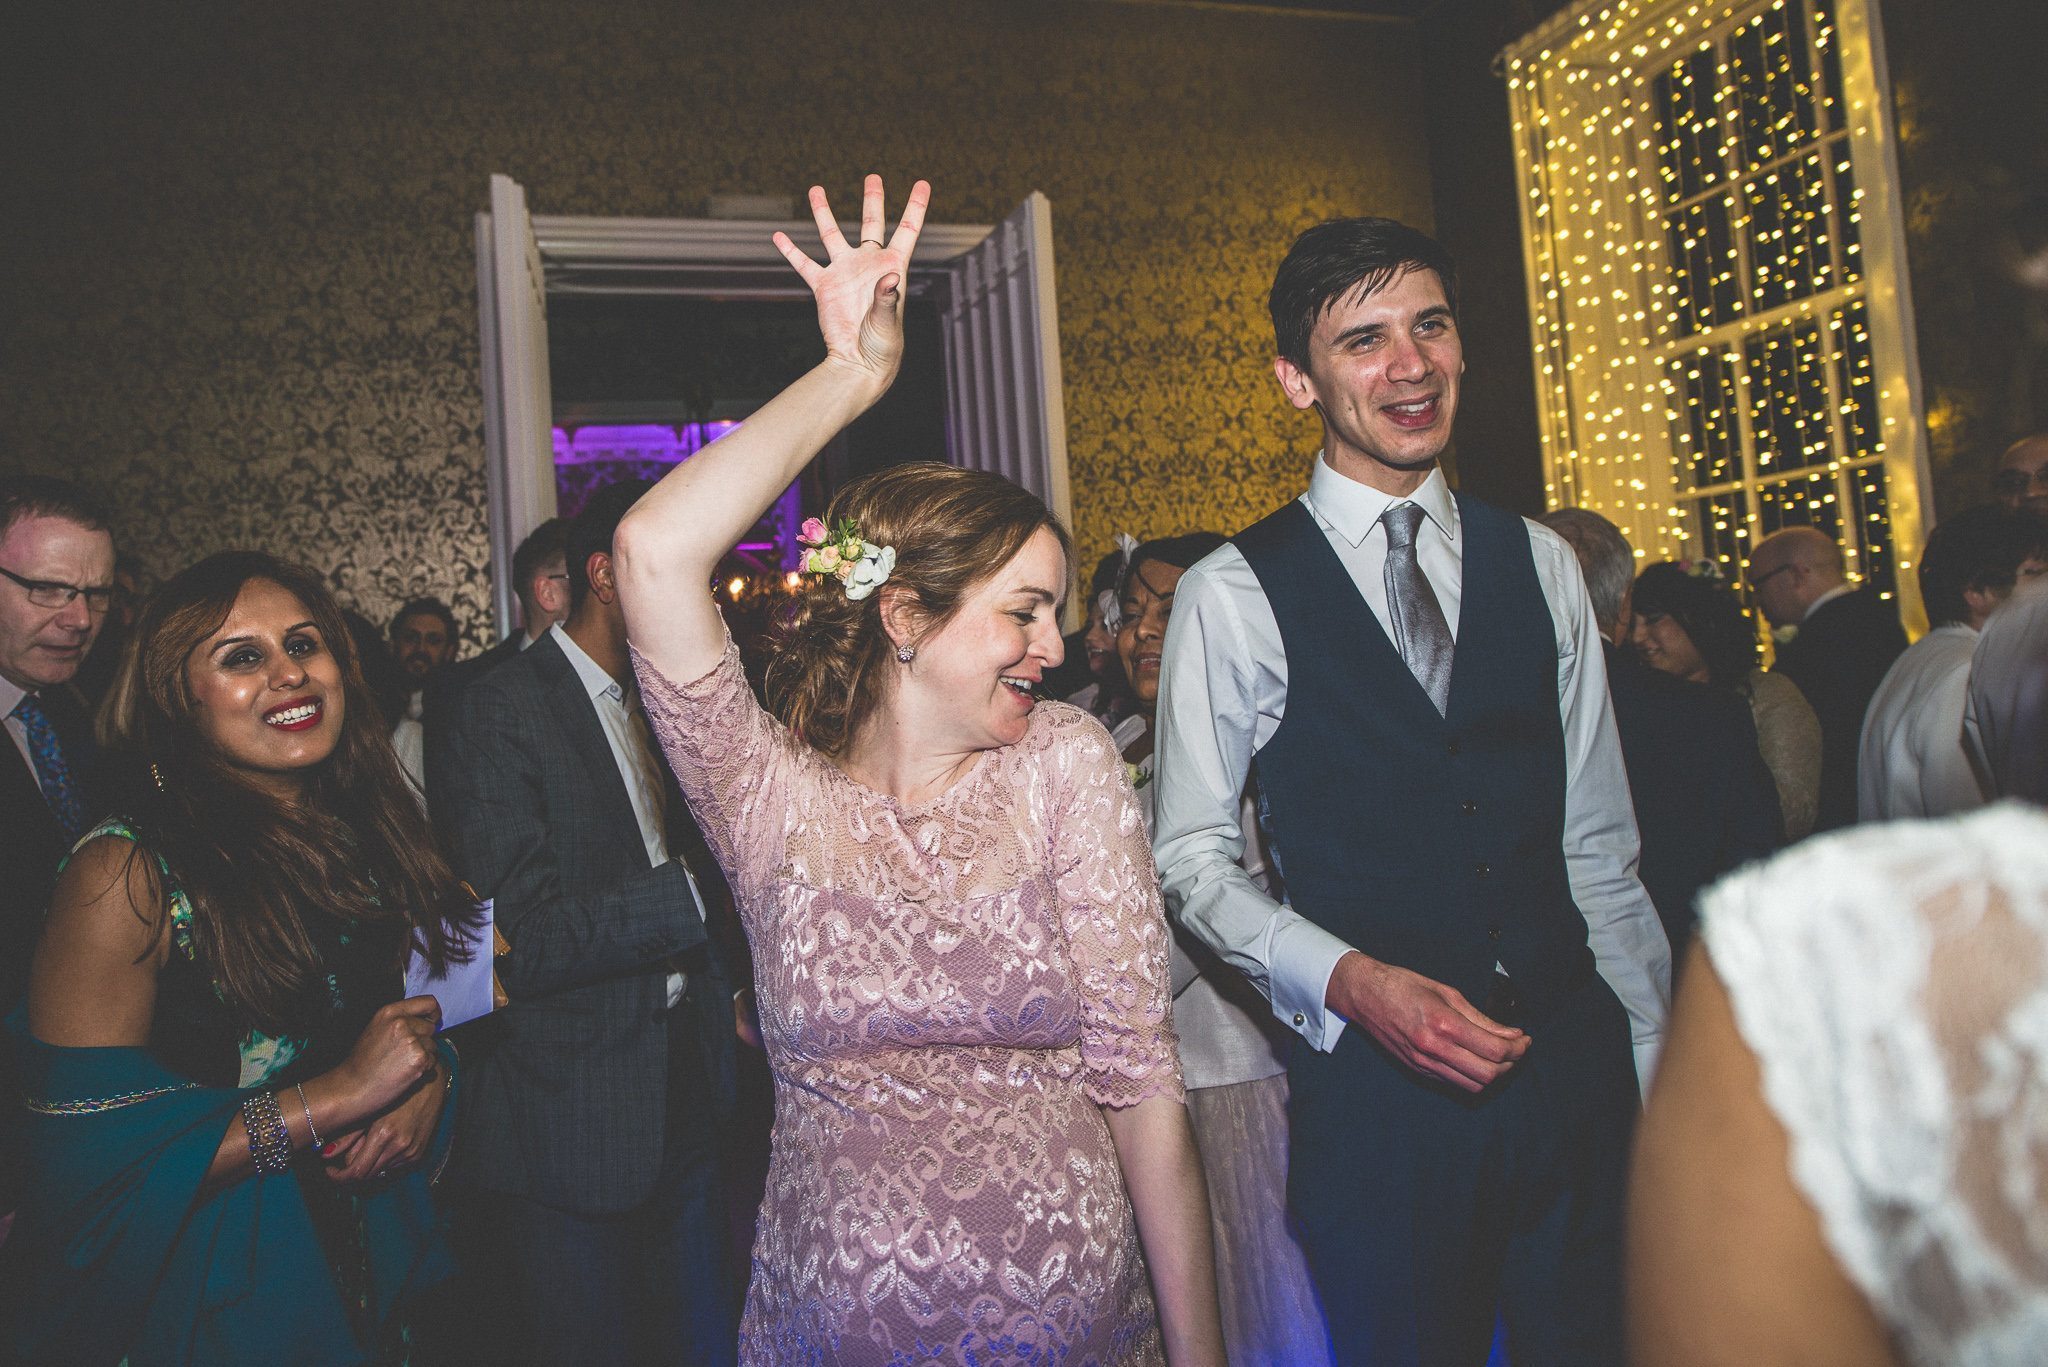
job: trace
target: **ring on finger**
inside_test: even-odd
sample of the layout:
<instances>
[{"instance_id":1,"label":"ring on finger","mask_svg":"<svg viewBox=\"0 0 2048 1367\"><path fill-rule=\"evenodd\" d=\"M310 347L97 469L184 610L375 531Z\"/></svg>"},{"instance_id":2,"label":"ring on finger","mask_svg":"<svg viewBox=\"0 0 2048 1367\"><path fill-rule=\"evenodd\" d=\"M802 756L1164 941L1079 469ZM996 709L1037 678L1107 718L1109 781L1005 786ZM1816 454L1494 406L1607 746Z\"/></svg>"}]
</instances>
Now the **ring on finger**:
<instances>
[{"instance_id":1,"label":"ring on finger","mask_svg":"<svg viewBox=\"0 0 2048 1367\"><path fill-rule=\"evenodd\" d=\"M859 246L875 245L879 247L884 245L880 239L864 239L860 240Z\"/></svg>"}]
</instances>

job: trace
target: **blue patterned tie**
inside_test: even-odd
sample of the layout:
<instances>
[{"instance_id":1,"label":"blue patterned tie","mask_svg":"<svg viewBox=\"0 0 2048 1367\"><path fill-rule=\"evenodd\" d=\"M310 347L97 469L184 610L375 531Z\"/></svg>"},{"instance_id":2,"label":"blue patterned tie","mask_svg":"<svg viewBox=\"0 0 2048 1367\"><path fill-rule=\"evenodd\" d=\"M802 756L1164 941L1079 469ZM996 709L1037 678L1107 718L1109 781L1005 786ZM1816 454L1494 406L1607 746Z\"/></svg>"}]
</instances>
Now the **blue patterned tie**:
<instances>
[{"instance_id":1,"label":"blue patterned tie","mask_svg":"<svg viewBox=\"0 0 2048 1367\"><path fill-rule=\"evenodd\" d=\"M32 760L43 796L69 839L74 839L82 832L85 822L82 797L75 785L55 727L34 695L24 695L9 715L23 723Z\"/></svg>"}]
</instances>

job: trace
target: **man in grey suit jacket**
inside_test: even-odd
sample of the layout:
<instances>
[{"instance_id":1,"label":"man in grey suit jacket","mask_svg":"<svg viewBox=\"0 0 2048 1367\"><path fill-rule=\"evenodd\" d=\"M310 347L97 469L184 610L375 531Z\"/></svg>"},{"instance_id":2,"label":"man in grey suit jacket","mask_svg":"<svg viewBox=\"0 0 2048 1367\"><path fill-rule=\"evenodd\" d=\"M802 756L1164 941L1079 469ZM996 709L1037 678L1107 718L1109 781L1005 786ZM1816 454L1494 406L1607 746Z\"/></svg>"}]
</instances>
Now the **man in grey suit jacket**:
<instances>
[{"instance_id":1,"label":"man in grey suit jacket","mask_svg":"<svg viewBox=\"0 0 2048 1367\"><path fill-rule=\"evenodd\" d=\"M732 1363L736 1340L719 1149L722 1124L730 1117L735 1026L732 979L706 928L725 923L722 886L640 713L610 563L611 533L644 484L602 490L571 526L567 543L572 600L570 619L464 690L447 738L446 767L430 798L458 870L494 908L509 949L498 964L511 1004L490 1020L466 1060L456 1160L474 1247L489 1251L519 1339L515 1348L536 1363Z\"/></svg>"}]
</instances>

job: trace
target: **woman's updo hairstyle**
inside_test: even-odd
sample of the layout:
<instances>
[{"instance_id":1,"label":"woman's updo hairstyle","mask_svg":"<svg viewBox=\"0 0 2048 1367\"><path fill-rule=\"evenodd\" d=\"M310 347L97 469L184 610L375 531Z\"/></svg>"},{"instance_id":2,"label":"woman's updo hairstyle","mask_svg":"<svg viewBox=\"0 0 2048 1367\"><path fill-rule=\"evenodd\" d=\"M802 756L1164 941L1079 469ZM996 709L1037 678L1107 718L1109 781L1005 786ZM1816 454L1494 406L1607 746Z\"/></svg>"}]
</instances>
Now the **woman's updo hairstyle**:
<instances>
[{"instance_id":1,"label":"woman's updo hairstyle","mask_svg":"<svg viewBox=\"0 0 2048 1367\"><path fill-rule=\"evenodd\" d=\"M839 754L880 700L896 651L881 621L884 595L908 593L925 620L920 636L940 629L972 590L1008 563L1041 528L1057 537L1071 572L1072 540L1039 498L998 475L934 462L915 462L889 467L854 480L833 499L823 519L830 528L852 518L864 541L896 548L896 563L885 586L861 600L847 598L842 583L830 575L805 575L793 605L775 624L764 679L766 707L802 741L825 754Z\"/></svg>"}]
</instances>

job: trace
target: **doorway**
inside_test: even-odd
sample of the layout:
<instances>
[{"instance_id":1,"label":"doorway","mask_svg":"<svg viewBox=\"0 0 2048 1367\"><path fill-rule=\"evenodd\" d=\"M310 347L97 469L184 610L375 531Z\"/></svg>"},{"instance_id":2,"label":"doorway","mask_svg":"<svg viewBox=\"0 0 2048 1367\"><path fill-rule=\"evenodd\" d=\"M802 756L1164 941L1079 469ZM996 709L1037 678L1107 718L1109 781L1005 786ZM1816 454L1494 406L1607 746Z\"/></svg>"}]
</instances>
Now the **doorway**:
<instances>
[{"instance_id":1,"label":"doorway","mask_svg":"<svg viewBox=\"0 0 2048 1367\"><path fill-rule=\"evenodd\" d=\"M510 551L529 530L562 509L556 428L573 466L579 448L556 411L578 432L594 427L672 429L665 454L681 460L793 378L818 355L808 292L769 242L778 228L816 256L824 254L810 222L530 216L523 188L506 176L491 178L491 208L476 223L494 607L501 633L511 631ZM910 358L895 390L825 454L771 513L778 526L757 528L749 543L792 538L797 509L820 508L831 489L864 470L903 459L934 458L1002 474L1042 497L1063 524L1071 525L1048 200L1035 191L997 226L927 224L909 272ZM584 341L668 338L607 381L585 373L581 349L556 347L551 322ZM707 338L751 337L752 360L727 357L704 369ZM557 362L570 371L560 392L550 376ZM694 377L669 368L694 364Z\"/></svg>"}]
</instances>

